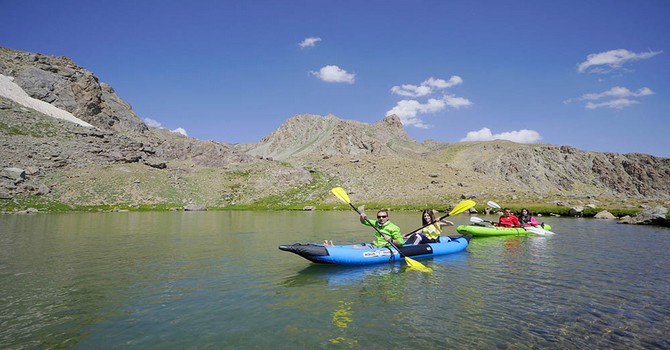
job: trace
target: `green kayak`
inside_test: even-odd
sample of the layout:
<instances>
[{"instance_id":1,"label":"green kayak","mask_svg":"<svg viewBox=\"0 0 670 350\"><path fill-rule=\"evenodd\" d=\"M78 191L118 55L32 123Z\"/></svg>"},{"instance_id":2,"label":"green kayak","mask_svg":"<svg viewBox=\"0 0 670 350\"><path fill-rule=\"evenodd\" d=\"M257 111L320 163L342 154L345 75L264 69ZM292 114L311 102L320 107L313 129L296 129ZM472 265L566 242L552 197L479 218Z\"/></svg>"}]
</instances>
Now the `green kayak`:
<instances>
[{"instance_id":1,"label":"green kayak","mask_svg":"<svg viewBox=\"0 0 670 350\"><path fill-rule=\"evenodd\" d=\"M489 226L475 225L461 225L456 228L457 232L463 235L470 234L475 237L501 236L514 235L529 235L535 233L523 228L509 228ZM551 226L545 223L544 227L538 225L537 227L547 231L551 231Z\"/></svg>"}]
</instances>

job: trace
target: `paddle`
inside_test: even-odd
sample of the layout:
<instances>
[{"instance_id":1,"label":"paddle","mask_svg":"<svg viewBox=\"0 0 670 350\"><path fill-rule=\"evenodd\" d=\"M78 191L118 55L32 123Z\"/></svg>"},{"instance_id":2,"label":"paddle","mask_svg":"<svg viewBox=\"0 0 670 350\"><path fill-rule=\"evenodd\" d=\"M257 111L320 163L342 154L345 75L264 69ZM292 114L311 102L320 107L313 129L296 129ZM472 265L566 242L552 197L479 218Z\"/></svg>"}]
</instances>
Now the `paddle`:
<instances>
[{"instance_id":1,"label":"paddle","mask_svg":"<svg viewBox=\"0 0 670 350\"><path fill-rule=\"evenodd\" d=\"M406 237L410 236L410 235L419 231L426 227L442 220L450 216L459 214L475 206L477 204L471 200L464 200L456 205L450 212L434 221L427 224L409 233L404 235Z\"/></svg>"},{"instance_id":2,"label":"paddle","mask_svg":"<svg viewBox=\"0 0 670 350\"><path fill-rule=\"evenodd\" d=\"M404 255L397 246L393 243L392 238L389 242L392 247L395 248L399 255L403 257L410 268L415 268L423 272L431 272L432 270L419 262ZM361 212L352 204L345 190L340 187L335 187L331 191L334 195L344 202L350 205L360 216ZM383 237L383 235L376 226L369 221L366 216L366 222L375 229L378 234Z\"/></svg>"},{"instance_id":3,"label":"paddle","mask_svg":"<svg viewBox=\"0 0 670 350\"><path fill-rule=\"evenodd\" d=\"M493 225L497 223L490 221L482 219L478 217L471 217L470 220L471 222L476 223L480 223L484 222L492 224Z\"/></svg>"},{"instance_id":4,"label":"paddle","mask_svg":"<svg viewBox=\"0 0 670 350\"><path fill-rule=\"evenodd\" d=\"M489 206L493 208L500 209L501 209L501 206L496 203L497 202L492 201L488 201L487 204Z\"/></svg>"}]
</instances>

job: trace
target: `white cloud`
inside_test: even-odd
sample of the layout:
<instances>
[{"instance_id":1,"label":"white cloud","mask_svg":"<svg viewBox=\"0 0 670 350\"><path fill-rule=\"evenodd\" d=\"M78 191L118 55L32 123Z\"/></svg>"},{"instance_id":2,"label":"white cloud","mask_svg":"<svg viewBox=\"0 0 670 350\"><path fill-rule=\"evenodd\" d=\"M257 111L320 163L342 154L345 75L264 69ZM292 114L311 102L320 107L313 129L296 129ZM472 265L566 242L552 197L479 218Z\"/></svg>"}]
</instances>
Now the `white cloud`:
<instances>
[{"instance_id":1,"label":"white cloud","mask_svg":"<svg viewBox=\"0 0 670 350\"><path fill-rule=\"evenodd\" d=\"M533 130L523 129L516 131L505 132L497 134L493 134L489 128L484 127L478 131L472 131L467 133L466 137L459 141L489 141L498 139L503 140L507 140L519 143L534 143L541 140L541 135L537 132Z\"/></svg>"},{"instance_id":2,"label":"white cloud","mask_svg":"<svg viewBox=\"0 0 670 350\"><path fill-rule=\"evenodd\" d=\"M169 130L174 133L178 133L183 135L187 137L188 137L186 130L180 127L173 130Z\"/></svg>"},{"instance_id":3,"label":"white cloud","mask_svg":"<svg viewBox=\"0 0 670 350\"><path fill-rule=\"evenodd\" d=\"M144 118L143 120L144 122L147 126L156 128L165 129L160 122L150 118ZM173 130L169 130L174 133L178 133L188 137L188 135L185 129L180 127L177 128Z\"/></svg>"},{"instance_id":4,"label":"white cloud","mask_svg":"<svg viewBox=\"0 0 670 350\"><path fill-rule=\"evenodd\" d=\"M318 37L309 37L305 39L298 45L302 48L310 47L314 47L315 46L317 42L321 41L322 39Z\"/></svg>"},{"instance_id":5,"label":"white cloud","mask_svg":"<svg viewBox=\"0 0 670 350\"><path fill-rule=\"evenodd\" d=\"M157 121L150 118L144 118L144 123L148 126L156 128L160 128L162 127L161 123Z\"/></svg>"},{"instance_id":6,"label":"white cloud","mask_svg":"<svg viewBox=\"0 0 670 350\"><path fill-rule=\"evenodd\" d=\"M651 51L639 53L635 53L624 49L619 49L588 55L586 61L579 63L577 68L580 73L587 71L590 67L596 67L590 70L590 72L595 73L609 73L610 71L620 69L624 64L628 62L646 59L650 58L663 52L661 51ZM608 69L603 69L602 66L610 67Z\"/></svg>"},{"instance_id":7,"label":"white cloud","mask_svg":"<svg viewBox=\"0 0 670 350\"><path fill-rule=\"evenodd\" d=\"M428 95L434 92L434 91L443 89L457 85L462 83L464 81L458 76L453 76L447 81L430 77L419 85L405 84L398 86L393 86L391 89L392 93L403 96L412 97L419 97Z\"/></svg>"},{"instance_id":8,"label":"white cloud","mask_svg":"<svg viewBox=\"0 0 670 350\"><path fill-rule=\"evenodd\" d=\"M321 68L318 72L310 71L310 73L319 79L326 82L345 83L353 84L355 81L355 74L346 71L335 65L329 65Z\"/></svg>"},{"instance_id":9,"label":"white cloud","mask_svg":"<svg viewBox=\"0 0 670 350\"><path fill-rule=\"evenodd\" d=\"M593 93L585 94L581 96L580 100L596 100L607 97L616 97L620 98L627 97L638 97L652 95L655 93L647 87L643 87L636 92L633 92L624 87L616 86L605 92L597 93Z\"/></svg>"},{"instance_id":10,"label":"white cloud","mask_svg":"<svg viewBox=\"0 0 670 350\"><path fill-rule=\"evenodd\" d=\"M442 98L445 100L447 106L454 108L469 107L467 106L473 105L471 101L467 99L462 97L458 97L450 95L446 95Z\"/></svg>"},{"instance_id":11,"label":"white cloud","mask_svg":"<svg viewBox=\"0 0 670 350\"><path fill-rule=\"evenodd\" d=\"M585 105L585 109L594 109L603 107L608 108L616 109L620 109L641 103L637 101L625 98L621 98L599 103L589 102Z\"/></svg>"},{"instance_id":12,"label":"white cloud","mask_svg":"<svg viewBox=\"0 0 670 350\"><path fill-rule=\"evenodd\" d=\"M609 90L598 93L587 93L576 99L570 99L565 101L565 103L569 103L575 100L582 101L588 101L585 106L586 109L608 108L617 109L622 109L640 103L640 102L631 98L653 95L654 93L650 88L644 87L635 92L624 87L616 86ZM610 99L609 101L597 102L592 102L603 99Z\"/></svg>"},{"instance_id":13,"label":"white cloud","mask_svg":"<svg viewBox=\"0 0 670 350\"><path fill-rule=\"evenodd\" d=\"M471 101L465 98L447 94L445 94L441 97L428 99L425 104L415 99L406 99L397 102L395 107L385 113L386 115L397 114L404 126L412 126L420 128L427 128L431 127L417 116L421 114L433 113L441 111L449 107L454 108L466 107L472 105ZM418 85L408 84L404 84L392 87L391 92L400 96L415 97L421 97L429 95L441 90L455 86L463 83L463 78L454 75L447 80L430 77Z\"/></svg>"},{"instance_id":14,"label":"white cloud","mask_svg":"<svg viewBox=\"0 0 670 350\"><path fill-rule=\"evenodd\" d=\"M420 128L426 128L430 127L417 117L420 114L433 113L441 111L447 108L447 107L458 108L470 106L472 102L464 98L449 95L445 95L441 98L437 99L433 98L429 99L426 103L422 103L416 100L404 100L398 101L395 107L385 113L389 115L395 114L399 117L403 125L408 126L412 126Z\"/></svg>"}]
</instances>

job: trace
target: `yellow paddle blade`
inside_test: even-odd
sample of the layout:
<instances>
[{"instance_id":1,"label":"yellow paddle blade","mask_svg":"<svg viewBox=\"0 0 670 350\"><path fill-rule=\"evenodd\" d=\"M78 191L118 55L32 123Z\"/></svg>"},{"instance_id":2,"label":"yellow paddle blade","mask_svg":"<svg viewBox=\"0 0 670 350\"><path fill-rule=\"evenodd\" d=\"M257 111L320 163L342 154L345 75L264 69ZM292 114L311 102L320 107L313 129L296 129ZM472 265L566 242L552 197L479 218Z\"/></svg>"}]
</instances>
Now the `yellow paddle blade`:
<instances>
[{"instance_id":1,"label":"yellow paddle blade","mask_svg":"<svg viewBox=\"0 0 670 350\"><path fill-rule=\"evenodd\" d=\"M432 272L432 269L427 267L419 262L415 260L405 256L405 260L407 264L411 269L415 269L420 271L423 272Z\"/></svg>"},{"instance_id":2,"label":"yellow paddle blade","mask_svg":"<svg viewBox=\"0 0 670 350\"><path fill-rule=\"evenodd\" d=\"M458 214L463 212L475 206L475 202L471 200L464 200L454 207L449 213L450 216Z\"/></svg>"},{"instance_id":3,"label":"yellow paddle blade","mask_svg":"<svg viewBox=\"0 0 670 350\"><path fill-rule=\"evenodd\" d=\"M347 193L346 192L343 188L339 187L336 187L331 190L331 191L334 195L344 202L348 204L350 204L351 203Z\"/></svg>"}]
</instances>

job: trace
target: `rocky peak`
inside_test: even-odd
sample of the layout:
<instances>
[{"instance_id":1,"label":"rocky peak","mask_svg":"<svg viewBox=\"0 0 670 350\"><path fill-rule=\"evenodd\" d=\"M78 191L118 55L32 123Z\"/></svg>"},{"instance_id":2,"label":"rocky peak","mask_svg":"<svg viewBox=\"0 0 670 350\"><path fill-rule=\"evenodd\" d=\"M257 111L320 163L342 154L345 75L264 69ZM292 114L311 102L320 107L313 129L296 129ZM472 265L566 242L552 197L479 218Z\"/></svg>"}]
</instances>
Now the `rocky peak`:
<instances>
[{"instance_id":1,"label":"rocky peak","mask_svg":"<svg viewBox=\"0 0 670 350\"><path fill-rule=\"evenodd\" d=\"M404 132L403 125L400 119L397 115L393 114L385 117L382 122L390 128L392 129L396 129L400 131Z\"/></svg>"},{"instance_id":2,"label":"rocky peak","mask_svg":"<svg viewBox=\"0 0 670 350\"><path fill-rule=\"evenodd\" d=\"M119 98L110 86L99 82L98 78L91 72L75 64L71 59L61 56L49 56L36 53L26 52L0 47L0 74L14 77L14 82L18 85L32 97L43 101L69 112L76 117L104 130L117 131L144 132L149 129L132 110L129 104Z\"/></svg>"},{"instance_id":3,"label":"rocky peak","mask_svg":"<svg viewBox=\"0 0 670 350\"><path fill-rule=\"evenodd\" d=\"M319 157L339 155L383 154L388 155L422 151L424 147L412 139L404 130L399 118L394 115L388 116L383 120L374 124L370 124L351 120L344 120L332 115L323 116L307 114L293 116L276 130L263 138L259 143L246 146L248 154L278 159L286 159L290 157Z\"/></svg>"}]
</instances>

